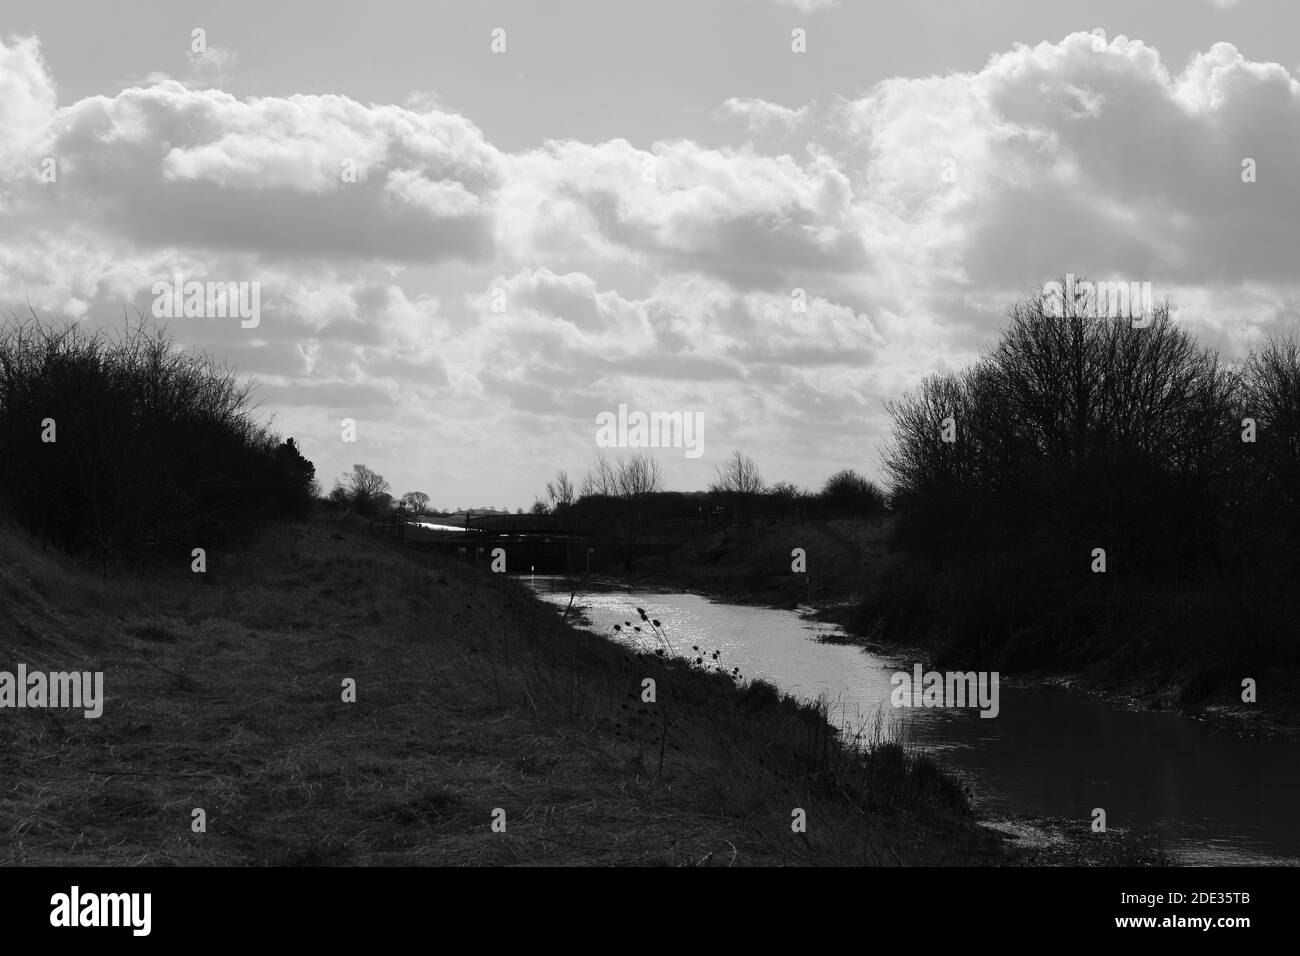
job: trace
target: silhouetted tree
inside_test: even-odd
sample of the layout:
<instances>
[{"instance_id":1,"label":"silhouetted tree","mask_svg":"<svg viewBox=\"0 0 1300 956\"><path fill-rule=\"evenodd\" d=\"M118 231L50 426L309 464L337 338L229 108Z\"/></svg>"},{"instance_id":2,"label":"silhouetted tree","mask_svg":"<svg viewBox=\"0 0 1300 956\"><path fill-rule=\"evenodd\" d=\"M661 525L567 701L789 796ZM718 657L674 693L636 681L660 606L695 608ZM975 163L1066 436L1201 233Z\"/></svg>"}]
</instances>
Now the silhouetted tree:
<instances>
[{"instance_id":1,"label":"silhouetted tree","mask_svg":"<svg viewBox=\"0 0 1300 956\"><path fill-rule=\"evenodd\" d=\"M626 501L632 502L663 490L659 462L652 457L636 452L625 462L621 457L617 463L615 483L616 493Z\"/></svg>"},{"instance_id":2,"label":"silhouetted tree","mask_svg":"<svg viewBox=\"0 0 1300 956\"><path fill-rule=\"evenodd\" d=\"M581 492L582 497L604 496L613 497L619 493L618 477L615 468L602 453L598 453L595 468L587 473L583 481Z\"/></svg>"},{"instance_id":3,"label":"silhouetted tree","mask_svg":"<svg viewBox=\"0 0 1300 956\"><path fill-rule=\"evenodd\" d=\"M549 504L549 510L554 512L566 509L572 505L575 499L575 488L566 471L560 469L552 481L548 481L546 487L546 493Z\"/></svg>"},{"instance_id":4,"label":"silhouetted tree","mask_svg":"<svg viewBox=\"0 0 1300 956\"><path fill-rule=\"evenodd\" d=\"M402 509L417 514L423 513L428 507L429 501L429 497L426 493L418 491L406 492L400 499L399 505Z\"/></svg>"},{"instance_id":5,"label":"silhouetted tree","mask_svg":"<svg viewBox=\"0 0 1300 956\"><path fill-rule=\"evenodd\" d=\"M793 483L786 481L779 481L770 486L767 491L775 500L783 504L793 504L799 499L806 496L805 492Z\"/></svg>"},{"instance_id":6,"label":"silhouetted tree","mask_svg":"<svg viewBox=\"0 0 1300 956\"><path fill-rule=\"evenodd\" d=\"M344 476L339 482L342 493L338 500L345 502L349 508L359 514L371 517L381 514L391 501L388 482L381 476L363 464L354 464L352 473Z\"/></svg>"},{"instance_id":7,"label":"silhouetted tree","mask_svg":"<svg viewBox=\"0 0 1300 956\"><path fill-rule=\"evenodd\" d=\"M1300 494L1300 345L1294 337L1273 335L1263 348L1251 352L1243 369L1243 418L1254 418L1260 463L1258 479L1275 497L1277 506L1293 509Z\"/></svg>"},{"instance_id":8,"label":"silhouetted tree","mask_svg":"<svg viewBox=\"0 0 1300 956\"><path fill-rule=\"evenodd\" d=\"M734 493L744 495L755 495L764 491L764 484L757 466L754 460L735 449L725 465L717 466L716 471L717 477L710 487L711 492Z\"/></svg>"},{"instance_id":9,"label":"silhouetted tree","mask_svg":"<svg viewBox=\"0 0 1300 956\"><path fill-rule=\"evenodd\" d=\"M878 486L852 469L843 469L827 479L819 496L823 505L830 509L851 512L860 517L878 517L886 511L885 496Z\"/></svg>"},{"instance_id":10,"label":"silhouetted tree","mask_svg":"<svg viewBox=\"0 0 1300 956\"><path fill-rule=\"evenodd\" d=\"M320 486L315 477L315 465L301 454L293 438L289 438L277 447L274 454L274 475L272 480L279 510L284 513L301 517L308 513L312 502L320 495Z\"/></svg>"},{"instance_id":11,"label":"silhouetted tree","mask_svg":"<svg viewBox=\"0 0 1300 956\"><path fill-rule=\"evenodd\" d=\"M1042 295L1015 304L999 344L969 371L926 378L914 393L885 405L895 424L884 462L896 503L910 515L906 526L947 551L991 546L1006 539L1048 541L1069 556L1085 545L1113 544L1131 566L1191 568L1210 547L1219 506L1214 490L1221 481L1237 392L1237 378L1170 319L1168 302L1158 306L1145 327L1107 317L1053 314Z\"/></svg>"}]
</instances>

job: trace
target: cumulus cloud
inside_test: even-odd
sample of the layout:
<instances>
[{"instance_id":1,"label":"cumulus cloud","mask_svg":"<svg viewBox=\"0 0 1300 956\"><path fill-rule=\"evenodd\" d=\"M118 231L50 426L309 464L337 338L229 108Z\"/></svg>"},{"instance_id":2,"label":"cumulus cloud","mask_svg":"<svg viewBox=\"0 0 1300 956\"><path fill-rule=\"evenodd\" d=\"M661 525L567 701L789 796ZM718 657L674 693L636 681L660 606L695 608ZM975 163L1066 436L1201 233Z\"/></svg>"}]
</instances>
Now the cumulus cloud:
<instances>
[{"instance_id":1,"label":"cumulus cloud","mask_svg":"<svg viewBox=\"0 0 1300 956\"><path fill-rule=\"evenodd\" d=\"M560 141L507 160L507 183L501 195L502 231L514 239L520 256L560 241L562 254L608 258L646 257L678 269L704 269L743 285L771 284L789 274L860 268L866 265L864 249L851 221L852 194L847 177L827 155L814 155L801 165L789 156L766 156L749 149L707 149L688 141L659 143L650 151L638 150L622 139L599 144Z\"/></svg>"},{"instance_id":2,"label":"cumulus cloud","mask_svg":"<svg viewBox=\"0 0 1300 956\"><path fill-rule=\"evenodd\" d=\"M32 253L75 237L89 245L146 254L169 249L238 251L254 257L423 262L488 259L492 254L492 216L485 203L498 185L499 154L470 122L456 114L361 104L337 95L239 99L219 90L193 90L173 80L82 100L62 109L53 109L53 86L32 42L3 48L0 81L6 90L0 120L5 130L4 157L31 173L0 188L0 197ZM57 162L57 183L39 183L36 176L43 154Z\"/></svg>"},{"instance_id":3,"label":"cumulus cloud","mask_svg":"<svg viewBox=\"0 0 1300 956\"><path fill-rule=\"evenodd\" d=\"M987 292L1001 288L1021 292L1065 271L1153 281L1157 287L1247 281L1291 282L1294 267L1286 251L1300 242L1300 183L1282 172L1300 148L1300 86L1281 65L1249 61L1230 44L1216 44L1173 75L1151 46L1121 37L1096 50L1090 34L1078 33L1056 43L1022 46L995 56L978 73L886 81L843 107L843 126L869 159L851 183L869 208L878 235L901 240L888 246L927 266L932 288L976 284ZM1243 164L1257 168L1257 182L1245 182Z\"/></svg>"},{"instance_id":4,"label":"cumulus cloud","mask_svg":"<svg viewBox=\"0 0 1300 956\"><path fill-rule=\"evenodd\" d=\"M49 132L49 127L56 110L57 94L53 79L45 68L37 37L27 37L7 43L0 39L0 160L9 180L24 160L29 164L28 175L34 174L29 162L46 149Z\"/></svg>"},{"instance_id":5,"label":"cumulus cloud","mask_svg":"<svg viewBox=\"0 0 1300 956\"><path fill-rule=\"evenodd\" d=\"M720 146L672 138L637 147L625 139L554 141L508 153L492 145L474 122L424 94L401 105L366 105L342 96L240 97L163 78L63 105L34 38L0 43L0 297L84 321L119 315L123 301L148 310L150 284L173 275L262 282L265 317L253 335L216 323L178 325L178 334L259 376L285 427L327 437L346 407L370 417L367 454L436 476L446 467L429 448L473 444L488 428L518 444L588 458L593 416L622 402L660 409L708 408L719 452L760 439L792 468L850 443L865 456L884 428L879 403L934 368L958 365L992 340L1006 304L1063 272L1150 282L1185 305L1179 319L1230 350L1297 314L1292 250L1300 246L1300 186L1289 171L1300 148L1300 86L1286 69L1218 43L1172 71L1152 46L1121 36L1106 43L1084 33L995 53L978 71L889 79L827 109L732 97L720 109L750 134L797 131L799 150L786 137ZM321 439L326 476L351 453ZM57 160L57 182L41 182L42 158ZM669 471L669 478L691 485L694 473Z\"/></svg>"}]
</instances>

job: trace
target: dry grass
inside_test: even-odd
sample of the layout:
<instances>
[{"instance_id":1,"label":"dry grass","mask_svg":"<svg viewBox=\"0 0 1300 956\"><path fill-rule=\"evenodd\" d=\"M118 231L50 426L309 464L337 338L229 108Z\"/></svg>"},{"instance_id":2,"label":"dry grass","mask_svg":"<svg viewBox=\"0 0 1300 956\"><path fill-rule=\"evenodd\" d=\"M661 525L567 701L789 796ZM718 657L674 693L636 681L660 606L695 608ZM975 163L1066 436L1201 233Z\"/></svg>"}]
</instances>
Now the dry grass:
<instances>
[{"instance_id":1,"label":"dry grass","mask_svg":"<svg viewBox=\"0 0 1300 956\"><path fill-rule=\"evenodd\" d=\"M817 709L801 708L761 683L737 689L726 679L625 649L560 624L557 613L505 578L409 551L356 527L320 520L275 528L247 550L208 556L208 574L191 574L186 567L108 583L7 529L0 538L0 668L104 670L106 703L98 721L70 711L0 710L0 864L382 865L623 864L673 865L998 863L1008 860L1000 840L972 824L961 789L924 760L883 746L866 760L842 747ZM657 680L658 703L640 702L641 679ZM357 682L357 703L343 703L341 682L349 676ZM791 811L807 810L807 834L791 832ZM207 833L191 832L192 809L207 811ZM506 811L506 833L490 829L495 807Z\"/></svg>"}]
</instances>

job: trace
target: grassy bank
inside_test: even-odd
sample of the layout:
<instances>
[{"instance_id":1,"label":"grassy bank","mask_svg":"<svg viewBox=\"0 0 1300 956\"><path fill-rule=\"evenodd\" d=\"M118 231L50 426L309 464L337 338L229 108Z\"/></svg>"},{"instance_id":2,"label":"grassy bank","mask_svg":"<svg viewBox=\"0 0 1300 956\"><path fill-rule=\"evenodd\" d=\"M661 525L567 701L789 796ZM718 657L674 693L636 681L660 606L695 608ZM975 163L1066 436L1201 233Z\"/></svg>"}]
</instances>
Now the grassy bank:
<instances>
[{"instance_id":1,"label":"grassy bank","mask_svg":"<svg viewBox=\"0 0 1300 956\"><path fill-rule=\"evenodd\" d=\"M510 580L410 551L359 526L321 518L276 527L239 552L209 553L205 575L181 567L108 582L7 528L0 532L0 669L103 670L107 700L99 720L66 710L0 710L7 742L0 754L0 862L8 864L708 864L997 864L1017 861L1017 853L972 820L965 790L930 761L888 744L863 757L840 747L822 713L796 704L760 682L737 688L727 678L629 651L561 624L557 613ZM656 680L657 703L641 703L642 680ZM807 833L790 829L793 809L807 811ZM343 679L356 680L356 703L342 702ZM194 808L206 811L207 832L191 831ZM494 809L505 810L506 832L491 830Z\"/></svg>"}]
</instances>

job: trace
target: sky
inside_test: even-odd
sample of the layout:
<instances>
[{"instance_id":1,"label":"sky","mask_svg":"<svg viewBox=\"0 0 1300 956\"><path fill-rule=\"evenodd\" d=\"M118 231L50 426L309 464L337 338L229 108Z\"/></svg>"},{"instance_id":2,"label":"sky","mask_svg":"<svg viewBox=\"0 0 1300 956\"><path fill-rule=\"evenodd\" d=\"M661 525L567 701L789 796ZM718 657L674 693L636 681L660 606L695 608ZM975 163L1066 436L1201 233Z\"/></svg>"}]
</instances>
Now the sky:
<instances>
[{"instance_id":1,"label":"sky","mask_svg":"<svg viewBox=\"0 0 1300 956\"><path fill-rule=\"evenodd\" d=\"M1150 284L1198 339L1232 357L1297 324L1300 233L1300 6L1287 0L1034 0L541 2L195 3L45 4L0 7L0 310L113 330L138 313L153 317L160 281L256 283L260 310L255 323L230 316L157 317L181 346L210 353L255 379L259 411L311 458L326 489L357 461L385 475L395 494L421 489L437 507L528 507L559 467L579 479L596 458L596 416L628 409L702 416L703 454L655 449L669 489L704 489L733 448L753 456L765 479L815 487L841 467L878 477L889 421L884 404L933 372L962 368L995 342L1009 306L1062 274Z\"/></svg>"}]
</instances>

